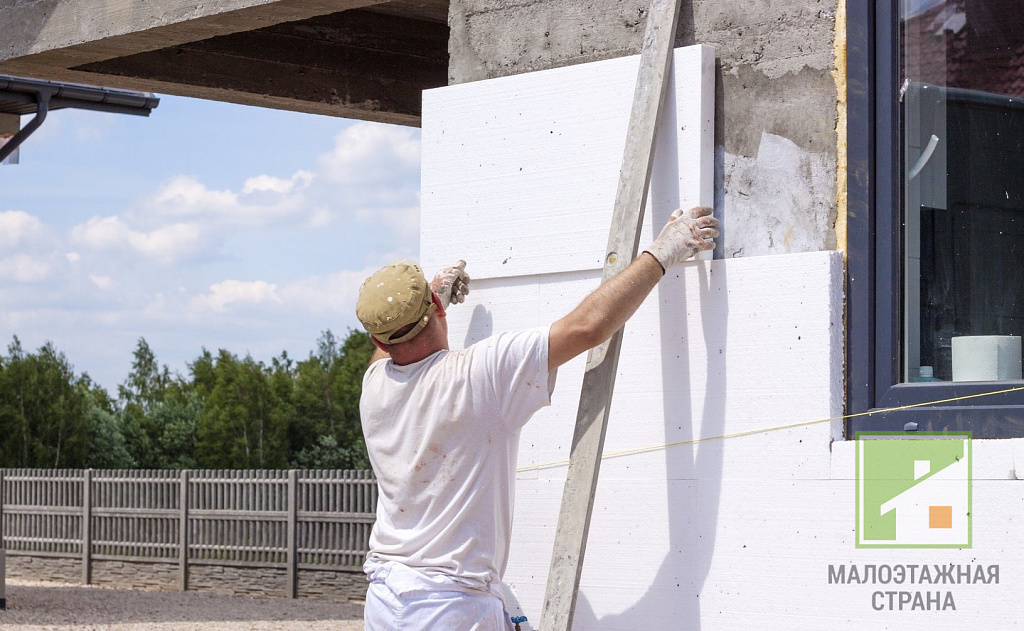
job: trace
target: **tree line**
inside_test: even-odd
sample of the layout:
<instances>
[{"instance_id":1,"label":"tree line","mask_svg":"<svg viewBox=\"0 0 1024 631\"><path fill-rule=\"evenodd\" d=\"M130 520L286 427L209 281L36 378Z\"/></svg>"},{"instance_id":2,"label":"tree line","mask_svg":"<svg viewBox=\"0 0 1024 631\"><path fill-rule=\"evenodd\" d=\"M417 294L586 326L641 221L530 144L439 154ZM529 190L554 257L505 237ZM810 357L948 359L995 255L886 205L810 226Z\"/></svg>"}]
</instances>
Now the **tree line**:
<instances>
[{"instance_id":1,"label":"tree line","mask_svg":"<svg viewBox=\"0 0 1024 631\"><path fill-rule=\"evenodd\" d=\"M67 357L48 342L34 353L25 350L16 335L0 359L0 467L79 468L155 468L324 469L369 467L360 427L358 404L363 374L374 349L368 334L350 330L343 340L328 331L323 332L307 358L297 362L283 352L268 364L221 349L215 354L205 349L187 366L187 374L172 373L157 358L144 338L138 339L130 372L114 396L84 373L76 374Z\"/></svg>"}]
</instances>

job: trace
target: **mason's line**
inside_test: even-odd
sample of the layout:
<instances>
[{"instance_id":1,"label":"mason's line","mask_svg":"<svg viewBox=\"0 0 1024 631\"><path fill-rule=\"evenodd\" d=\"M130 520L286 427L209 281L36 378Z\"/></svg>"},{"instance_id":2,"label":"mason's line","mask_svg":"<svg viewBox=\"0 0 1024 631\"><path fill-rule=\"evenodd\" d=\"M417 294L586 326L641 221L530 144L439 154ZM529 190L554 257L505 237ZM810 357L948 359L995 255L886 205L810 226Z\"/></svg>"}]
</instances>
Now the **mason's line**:
<instances>
[{"instance_id":1,"label":"mason's line","mask_svg":"<svg viewBox=\"0 0 1024 631\"><path fill-rule=\"evenodd\" d=\"M1024 391L1024 386L924 402L912 404L808 421L719 435L703 437L682 441L655 445L602 454L602 460L656 451L678 446L689 445L717 440L722 440L825 423L859 417L900 411L909 409L1015 392ZM522 472L555 468L568 465L570 460L562 460L547 463L517 468L517 472Z\"/></svg>"}]
</instances>

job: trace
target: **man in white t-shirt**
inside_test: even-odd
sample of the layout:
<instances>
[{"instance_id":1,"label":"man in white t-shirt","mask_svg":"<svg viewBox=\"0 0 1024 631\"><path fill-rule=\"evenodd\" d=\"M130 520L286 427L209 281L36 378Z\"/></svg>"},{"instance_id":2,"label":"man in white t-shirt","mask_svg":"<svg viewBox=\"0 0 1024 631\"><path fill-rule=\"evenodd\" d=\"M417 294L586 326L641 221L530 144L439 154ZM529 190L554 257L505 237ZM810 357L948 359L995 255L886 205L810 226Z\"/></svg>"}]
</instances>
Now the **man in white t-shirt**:
<instances>
[{"instance_id":1,"label":"man in white t-shirt","mask_svg":"<svg viewBox=\"0 0 1024 631\"><path fill-rule=\"evenodd\" d=\"M599 287L568 315L549 326L498 334L460 351L449 351L446 308L463 301L469 290L464 262L441 271L430 284L417 264L400 260L377 271L361 285L356 312L378 348L364 377L360 410L367 450L379 485L377 516L364 569L370 581L365 608L365 628L369 631L423 630L494 631L512 629L498 589L507 563L512 520L515 473L520 430L537 410L549 404L557 367L607 339L629 319L670 266L714 247L718 223L707 206L676 211L657 239L621 273Z\"/></svg>"}]
</instances>

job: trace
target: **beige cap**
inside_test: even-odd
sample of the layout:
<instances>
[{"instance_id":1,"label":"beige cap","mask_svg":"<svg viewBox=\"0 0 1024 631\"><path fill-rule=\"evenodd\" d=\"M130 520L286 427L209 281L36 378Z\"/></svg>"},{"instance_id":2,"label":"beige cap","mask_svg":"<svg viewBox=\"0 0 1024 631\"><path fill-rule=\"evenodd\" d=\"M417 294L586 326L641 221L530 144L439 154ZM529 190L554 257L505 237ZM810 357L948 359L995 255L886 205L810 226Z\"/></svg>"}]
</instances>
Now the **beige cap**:
<instances>
[{"instance_id":1,"label":"beige cap","mask_svg":"<svg viewBox=\"0 0 1024 631\"><path fill-rule=\"evenodd\" d=\"M368 333L385 344L396 344L410 340L424 328L435 308L432 298L432 291L420 267L414 262L402 259L394 262L378 270L364 281L360 288L356 306L356 315ZM395 333L412 324L416 325L399 337L392 337Z\"/></svg>"}]
</instances>

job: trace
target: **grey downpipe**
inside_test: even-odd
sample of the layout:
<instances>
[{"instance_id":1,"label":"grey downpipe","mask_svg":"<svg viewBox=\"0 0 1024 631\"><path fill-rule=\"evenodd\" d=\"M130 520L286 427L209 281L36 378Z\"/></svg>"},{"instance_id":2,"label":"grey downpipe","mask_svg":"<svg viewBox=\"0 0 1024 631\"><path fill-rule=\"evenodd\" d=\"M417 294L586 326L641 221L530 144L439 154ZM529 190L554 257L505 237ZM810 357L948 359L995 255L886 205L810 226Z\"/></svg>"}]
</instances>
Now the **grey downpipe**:
<instances>
[{"instance_id":1,"label":"grey downpipe","mask_svg":"<svg viewBox=\"0 0 1024 631\"><path fill-rule=\"evenodd\" d=\"M46 118L48 111L49 101L54 92L49 91L40 91L37 96L37 101L38 105L36 114L30 122L16 133L9 141L0 148L0 163L17 149L35 130L39 128Z\"/></svg>"}]
</instances>

